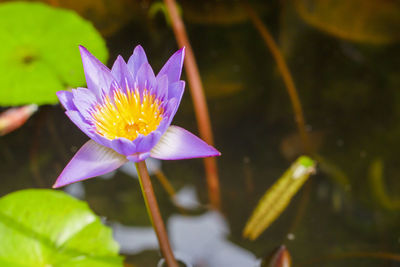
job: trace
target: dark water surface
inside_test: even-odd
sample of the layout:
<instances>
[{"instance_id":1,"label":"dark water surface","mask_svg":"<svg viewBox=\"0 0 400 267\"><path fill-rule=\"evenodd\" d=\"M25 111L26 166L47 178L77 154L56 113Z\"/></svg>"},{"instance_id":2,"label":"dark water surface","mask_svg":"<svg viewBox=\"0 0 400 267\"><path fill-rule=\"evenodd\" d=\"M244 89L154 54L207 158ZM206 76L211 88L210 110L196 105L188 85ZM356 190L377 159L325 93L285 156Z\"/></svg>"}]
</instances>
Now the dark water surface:
<instances>
[{"instance_id":1,"label":"dark water surface","mask_svg":"<svg viewBox=\"0 0 400 267\"><path fill-rule=\"evenodd\" d=\"M400 266L394 261L373 258L372 252L397 253L400 249L400 158L397 153L400 146L400 56L398 43L400 31L371 30L365 20L374 20L384 29L392 29L400 14L394 11L378 18L365 15L362 8L347 11L345 1L340 1L331 13L341 19L336 22L315 19L317 24L307 23L291 1L274 1L265 4L261 1L252 3L280 46L293 76L302 103L313 148L320 159L318 171L297 195L284 213L255 242L241 238L242 229L260 197L302 151L290 102L275 62L259 34L237 2L211 1L198 2L182 1L183 14L202 77L208 99L216 146L223 154L218 160L221 183L223 212L230 230L226 238L259 258L267 257L278 245L285 244L291 253L294 266ZM89 139L64 115L61 106L44 106L19 130L0 138L0 151L1 195L20 189L36 187L50 187L62 169L80 146ZM150 226L137 180L120 171L111 179L90 179L83 183L87 200L94 211L107 219L110 224L118 222L126 226ZM119 53L127 59L135 45L140 44L146 49L150 63L157 72L170 55L177 49L173 33L159 13L152 20L146 16L148 10L145 1L130 22L106 37L110 52L109 67ZM194 186L201 203L207 203L207 193L202 160L186 160L177 162L162 162L162 169L177 191L187 185ZM197 129L188 87L174 123L197 134ZM180 212L172 203L160 184L154 179L155 188L164 219ZM148 250L127 257L127 261L137 266L155 266L160 257L155 250ZM346 23L338 6L344 6L343 12L351 13L348 24L359 21L361 26L345 30L349 39L327 30L328 26L342 28ZM372 13L382 5L390 5L400 10L398 1L385 1L371 0ZM314 1L296 1L312 12L319 13Z\"/></svg>"}]
</instances>

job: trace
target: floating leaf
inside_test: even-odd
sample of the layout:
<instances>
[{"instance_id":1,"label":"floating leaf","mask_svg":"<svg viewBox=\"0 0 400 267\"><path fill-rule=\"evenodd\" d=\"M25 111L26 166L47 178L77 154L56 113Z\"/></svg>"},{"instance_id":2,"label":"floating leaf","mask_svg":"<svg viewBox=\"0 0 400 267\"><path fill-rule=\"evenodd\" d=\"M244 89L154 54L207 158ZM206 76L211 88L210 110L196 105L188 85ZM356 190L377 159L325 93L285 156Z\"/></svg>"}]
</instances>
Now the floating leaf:
<instances>
[{"instance_id":1,"label":"floating leaf","mask_svg":"<svg viewBox=\"0 0 400 267\"><path fill-rule=\"evenodd\" d=\"M37 189L32 189L15 192L0 198L0 266L22 266L27 267L31 266L76 267L80 266L91 267L103 267L122 266L122 257L118 256L118 245L112 238L110 229L102 225L100 219L90 210L85 202L75 199L60 191Z\"/></svg>"},{"instance_id":2,"label":"floating leaf","mask_svg":"<svg viewBox=\"0 0 400 267\"><path fill-rule=\"evenodd\" d=\"M250 238L252 240L256 239L278 216L282 213L289 203L291 199L308 178L310 174L314 172L315 168L315 162L307 156L300 156L269 190L264 195L247 223L243 233L244 237Z\"/></svg>"},{"instance_id":3,"label":"floating leaf","mask_svg":"<svg viewBox=\"0 0 400 267\"><path fill-rule=\"evenodd\" d=\"M141 1L121 0L79 0L39 0L53 6L74 10L83 17L93 22L96 28L101 32L103 36L108 36L114 33L121 28L133 18L137 18L140 14L141 9L143 9L143 4ZM9 0L0 0L1 1L11 1ZM36 0L28 0L31 1L38 1Z\"/></svg>"},{"instance_id":4,"label":"floating leaf","mask_svg":"<svg viewBox=\"0 0 400 267\"><path fill-rule=\"evenodd\" d=\"M77 87L85 84L85 80L78 48L80 44L85 46L103 62L107 59L108 53L104 41L92 25L72 11L54 8L41 3L13 2L0 4L0 73L0 105L6 106L11 105L34 104L46 104L57 103L56 91L65 90L68 86Z\"/></svg>"},{"instance_id":5,"label":"floating leaf","mask_svg":"<svg viewBox=\"0 0 400 267\"><path fill-rule=\"evenodd\" d=\"M296 10L305 21L311 25L340 38L361 42L366 42L378 44L395 42L400 40L400 6L399 1L383 0L323 0L296 0Z\"/></svg>"}]
</instances>

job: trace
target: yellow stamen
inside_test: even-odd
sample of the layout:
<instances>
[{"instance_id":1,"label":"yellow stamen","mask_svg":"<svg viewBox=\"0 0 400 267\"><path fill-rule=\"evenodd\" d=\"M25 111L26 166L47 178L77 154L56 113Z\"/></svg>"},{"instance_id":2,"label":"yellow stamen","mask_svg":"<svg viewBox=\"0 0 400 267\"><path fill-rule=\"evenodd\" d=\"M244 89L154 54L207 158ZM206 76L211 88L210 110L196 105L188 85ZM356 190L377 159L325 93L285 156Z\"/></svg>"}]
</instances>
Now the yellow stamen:
<instances>
[{"instance_id":1,"label":"yellow stamen","mask_svg":"<svg viewBox=\"0 0 400 267\"><path fill-rule=\"evenodd\" d=\"M149 91L145 89L141 97L138 90L127 90L126 93L119 89L115 91L112 100L109 96L105 96L104 103L96 106L92 114L97 133L111 140L119 137L123 137L132 140L136 139L139 134L147 135L156 129L162 120L164 111L161 105L160 100L156 99L156 95L151 95Z\"/></svg>"}]
</instances>

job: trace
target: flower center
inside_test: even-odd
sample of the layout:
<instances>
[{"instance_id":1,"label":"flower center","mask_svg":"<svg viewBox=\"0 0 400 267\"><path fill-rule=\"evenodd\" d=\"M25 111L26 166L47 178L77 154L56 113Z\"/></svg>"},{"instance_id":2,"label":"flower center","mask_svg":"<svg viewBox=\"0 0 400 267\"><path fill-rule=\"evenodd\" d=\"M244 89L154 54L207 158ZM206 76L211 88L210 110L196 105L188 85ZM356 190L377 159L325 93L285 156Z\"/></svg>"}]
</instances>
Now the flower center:
<instances>
[{"instance_id":1,"label":"flower center","mask_svg":"<svg viewBox=\"0 0 400 267\"><path fill-rule=\"evenodd\" d=\"M112 97L106 96L103 104L95 106L92 116L94 120L95 129L97 133L111 140L120 137L126 138L130 140L133 140L137 138L139 134L146 135L157 129L163 117L164 110L161 106L161 101L157 99L155 95L151 95L149 91L145 89L141 97L138 90L132 90L128 89L127 92L123 92L121 89L117 89Z\"/></svg>"}]
</instances>

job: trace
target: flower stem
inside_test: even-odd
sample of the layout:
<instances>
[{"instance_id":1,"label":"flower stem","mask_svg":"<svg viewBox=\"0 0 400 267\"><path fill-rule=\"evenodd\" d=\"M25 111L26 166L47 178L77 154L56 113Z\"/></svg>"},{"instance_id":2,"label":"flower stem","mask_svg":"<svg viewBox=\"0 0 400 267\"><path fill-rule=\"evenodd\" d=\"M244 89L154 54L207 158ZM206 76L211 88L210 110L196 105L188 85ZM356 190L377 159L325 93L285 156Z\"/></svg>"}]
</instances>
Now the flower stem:
<instances>
[{"instance_id":1,"label":"flower stem","mask_svg":"<svg viewBox=\"0 0 400 267\"><path fill-rule=\"evenodd\" d=\"M174 257L168 238L166 231L165 226L160 213L157 202L147 168L145 161L135 163L137 170L139 178L141 188L150 220L157 236L161 252L166 262L168 267L178 267L178 264Z\"/></svg>"},{"instance_id":2,"label":"flower stem","mask_svg":"<svg viewBox=\"0 0 400 267\"><path fill-rule=\"evenodd\" d=\"M203 87L196 61L182 18L179 14L175 0L163 0L166 6L171 19L174 33L179 47L186 47L185 65L184 65L189 84L199 131L200 137L210 145L213 145L213 137L206 99L204 93ZM215 157L204 158L205 169L210 201L212 206L217 209L220 209L220 194L218 173L216 159Z\"/></svg>"}]
</instances>

